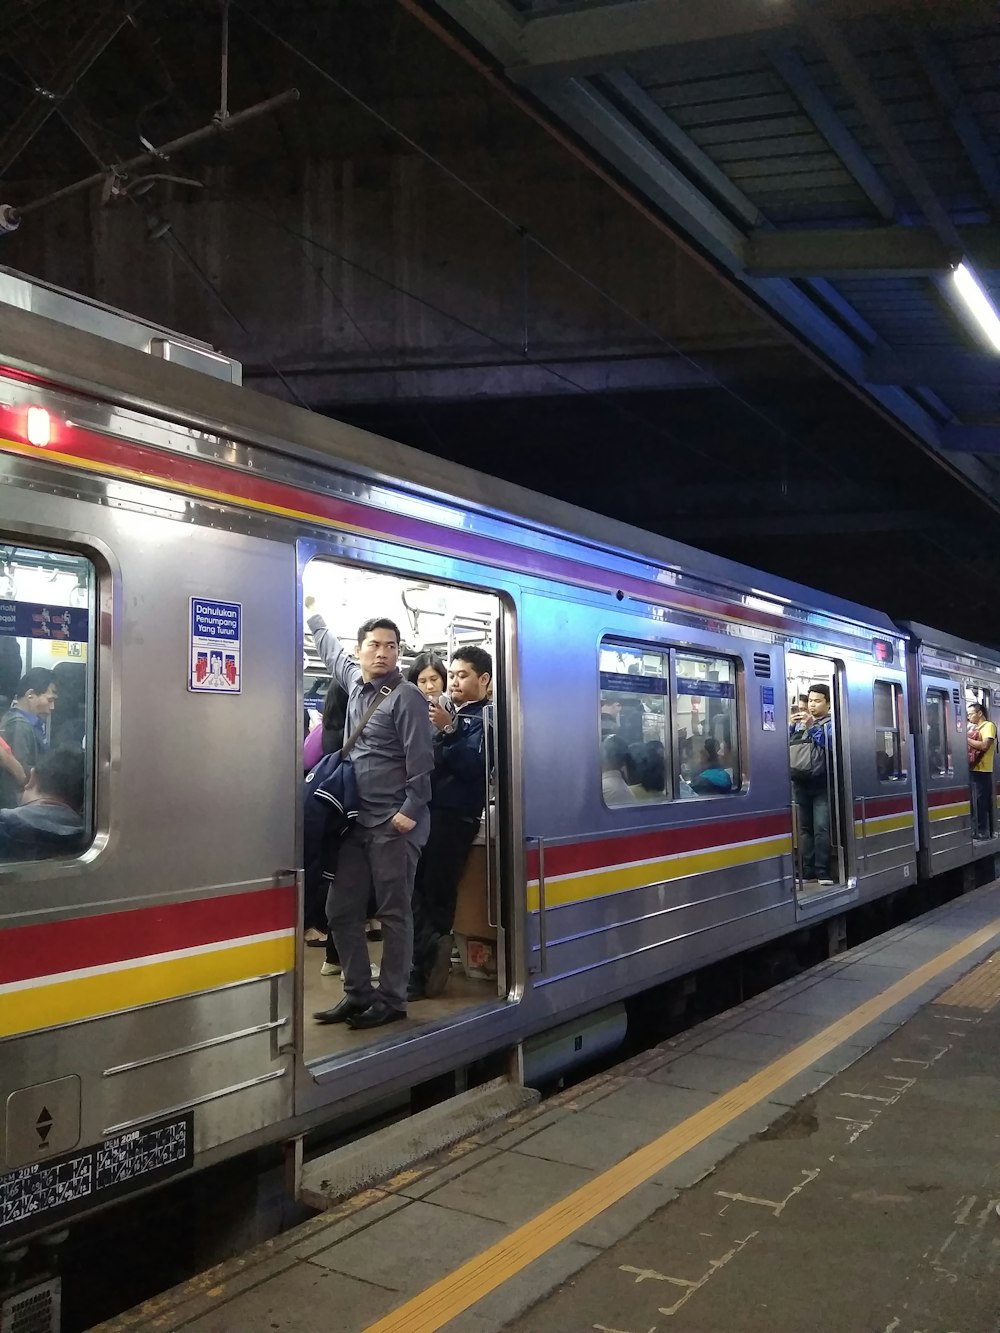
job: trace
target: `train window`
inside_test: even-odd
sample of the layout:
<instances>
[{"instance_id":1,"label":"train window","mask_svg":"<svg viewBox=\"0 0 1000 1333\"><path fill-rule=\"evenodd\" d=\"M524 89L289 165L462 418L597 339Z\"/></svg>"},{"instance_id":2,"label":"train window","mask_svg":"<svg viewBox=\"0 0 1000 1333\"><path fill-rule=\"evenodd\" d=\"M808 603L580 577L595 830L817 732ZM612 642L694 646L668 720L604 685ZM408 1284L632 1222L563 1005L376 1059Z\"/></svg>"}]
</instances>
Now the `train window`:
<instances>
[{"instance_id":1,"label":"train window","mask_svg":"<svg viewBox=\"0 0 1000 1333\"><path fill-rule=\"evenodd\" d=\"M0 796L0 864L78 855L89 842L92 828L92 758L94 738L96 570L85 557L28 547L0 545Z\"/></svg>"},{"instance_id":2,"label":"train window","mask_svg":"<svg viewBox=\"0 0 1000 1333\"><path fill-rule=\"evenodd\" d=\"M874 685L875 749L876 768L879 781L884 782L900 781L906 779L906 772L902 744L901 714L902 706L902 687L896 683L877 680Z\"/></svg>"},{"instance_id":3,"label":"train window","mask_svg":"<svg viewBox=\"0 0 1000 1333\"><path fill-rule=\"evenodd\" d=\"M927 726L927 742L928 772L930 777L950 775L954 772L948 737L947 718L949 710L949 698L945 691L937 689L927 689L925 702Z\"/></svg>"},{"instance_id":4,"label":"train window","mask_svg":"<svg viewBox=\"0 0 1000 1333\"><path fill-rule=\"evenodd\" d=\"M678 653L676 659L676 727L677 789L681 796L723 795L738 791L743 783L739 761L735 664L731 659Z\"/></svg>"},{"instance_id":5,"label":"train window","mask_svg":"<svg viewBox=\"0 0 1000 1333\"><path fill-rule=\"evenodd\" d=\"M666 796L666 701L668 654L644 647L604 641L600 649L600 737L603 798L606 804L615 808L641 801L663 800Z\"/></svg>"}]
</instances>

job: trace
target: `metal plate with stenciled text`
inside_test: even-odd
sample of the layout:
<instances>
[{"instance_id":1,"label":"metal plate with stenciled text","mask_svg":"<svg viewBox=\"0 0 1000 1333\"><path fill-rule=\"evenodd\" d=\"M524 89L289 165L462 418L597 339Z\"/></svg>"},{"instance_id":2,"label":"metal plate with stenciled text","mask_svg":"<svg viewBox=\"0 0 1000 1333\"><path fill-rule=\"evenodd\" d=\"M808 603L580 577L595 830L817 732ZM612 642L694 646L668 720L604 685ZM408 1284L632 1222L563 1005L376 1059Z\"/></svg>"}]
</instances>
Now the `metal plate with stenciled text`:
<instances>
[{"instance_id":1,"label":"metal plate with stenciled text","mask_svg":"<svg viewBox=\"0 0 1000 1333\"><path fill-rule=\"evenodd\" d=\"M61 1222L130 1192L145 1187L188 1169L193 1164L193 1112L145 1125L91 1147L78 1149L53 1159L17 1168L0 1176L0 1244Z\"/></svg>"}]
</instances>

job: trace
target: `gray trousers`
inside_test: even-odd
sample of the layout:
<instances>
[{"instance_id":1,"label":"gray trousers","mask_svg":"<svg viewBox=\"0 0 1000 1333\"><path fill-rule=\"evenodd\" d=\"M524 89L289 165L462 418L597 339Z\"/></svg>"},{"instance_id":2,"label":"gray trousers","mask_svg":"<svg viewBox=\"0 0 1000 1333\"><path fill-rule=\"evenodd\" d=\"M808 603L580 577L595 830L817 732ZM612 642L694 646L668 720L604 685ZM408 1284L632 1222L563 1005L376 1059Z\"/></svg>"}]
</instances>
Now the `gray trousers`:
<instances>
[{"instance_id":1,"label":"gray trousers","mask_svg":"<svg viewBox=\"0 0 1000 1333\"><path fill-rule=\"evenodd\" d=\"M384 940L378 994L390 1007L405 1012L407 985L412 964L413 942L412 893L420 849L408 837L398 834L389 822L372 828L356 826L339 851L336 877L330 888L327 903L327 916L344 976L345 994L355 999L375 999L365 929L370 892L374 897Z\"/></svg>"}]
</instances>

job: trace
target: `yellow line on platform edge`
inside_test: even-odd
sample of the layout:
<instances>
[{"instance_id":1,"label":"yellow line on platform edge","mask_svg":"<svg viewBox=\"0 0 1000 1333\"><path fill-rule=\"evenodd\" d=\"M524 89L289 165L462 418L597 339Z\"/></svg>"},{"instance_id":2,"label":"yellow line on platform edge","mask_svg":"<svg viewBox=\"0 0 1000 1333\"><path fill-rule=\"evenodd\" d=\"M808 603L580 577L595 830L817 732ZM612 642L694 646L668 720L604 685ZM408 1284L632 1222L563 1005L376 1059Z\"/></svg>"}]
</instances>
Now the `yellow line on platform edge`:
<instances>
[{"instance_id":1,"label":"yellow line on platform edge","mask_svg":"<svg viewBox=\"0 0 1000 1333\"><path fill-rule=\"evenodd\" d=\"M622 1198L762 1100L869 1023L1000 933L1000 917L940 954L769 1065L692 1116L604 1172L365 1329L363 1333L434 1333Z\"/></svg>"}]
</instances>

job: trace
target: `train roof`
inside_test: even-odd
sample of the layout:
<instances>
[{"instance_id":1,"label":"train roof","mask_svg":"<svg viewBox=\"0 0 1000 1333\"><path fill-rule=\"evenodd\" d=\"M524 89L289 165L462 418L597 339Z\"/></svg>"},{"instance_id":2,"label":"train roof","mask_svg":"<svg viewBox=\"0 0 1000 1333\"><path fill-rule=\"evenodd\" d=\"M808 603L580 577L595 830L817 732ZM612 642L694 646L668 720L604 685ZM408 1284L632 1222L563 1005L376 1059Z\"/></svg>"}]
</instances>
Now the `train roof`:
<instances>
[{"instance_id":1,"label":"train roof","mask_svg":"<svg viewBox=\"0 0 1000 1333\"><path fill-rule=\"evenodd\" d=\"M1000 669L1000 651L971 642L913 621L900 621L899 628L917 644L949 654L958 659L972 659Z\"/></svg>"},{"instance_id":2,"label":"train roof","mask_svg":"<svg viewBox=\"0 0 1000 1333\"><path fill-rule=\"evenodd\" d=\"M901 632L886 614L746 566L422 452L405 445L139 350L134 340L130 346L28 309L0 305L0 361L9 367L46 376L66 388L213 433L238 437L276 454L327 465L333 460L344 470L389 485L400 485L444 500L459 501L484 513L497 514L553 536L563 536L682 571L749 596L770 597L896 637Z\"/></svg>"}]
</instances>

